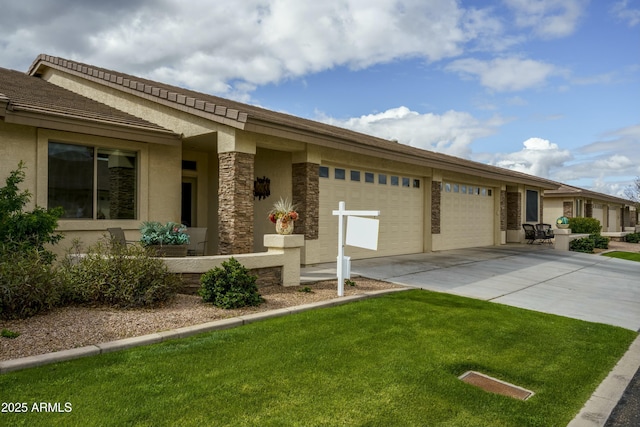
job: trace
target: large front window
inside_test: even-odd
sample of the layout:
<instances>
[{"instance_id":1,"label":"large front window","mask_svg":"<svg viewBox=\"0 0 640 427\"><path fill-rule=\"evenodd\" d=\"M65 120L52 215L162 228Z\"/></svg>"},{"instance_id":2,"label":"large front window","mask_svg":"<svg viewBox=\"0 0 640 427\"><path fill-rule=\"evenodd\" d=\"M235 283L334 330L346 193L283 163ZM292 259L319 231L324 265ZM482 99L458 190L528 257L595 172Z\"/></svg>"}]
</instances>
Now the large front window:
<instances>
[{"instance_id":1,"label":"large front window","mask_svg":"<svg viewBox=\"0 0 640 427\"><path fill-rule=\"evenodd\" d=\"M98 148L60 143L50 141L48 151L48 207L52 208L60 206L64 208L63 218L94 219L136 219L137 182L136 171L137 157L136 153L116 149Z\"/></svg>"},{"instance_id":2,"label":"large front window","mask_svg":"<svg viewBox=\"0 0 640 427\"><path fill-rule=\"evenodd\" d=\"M538 192L533 190L526 190L526 222L538 222Z\"/></svg>"}]
</instances>

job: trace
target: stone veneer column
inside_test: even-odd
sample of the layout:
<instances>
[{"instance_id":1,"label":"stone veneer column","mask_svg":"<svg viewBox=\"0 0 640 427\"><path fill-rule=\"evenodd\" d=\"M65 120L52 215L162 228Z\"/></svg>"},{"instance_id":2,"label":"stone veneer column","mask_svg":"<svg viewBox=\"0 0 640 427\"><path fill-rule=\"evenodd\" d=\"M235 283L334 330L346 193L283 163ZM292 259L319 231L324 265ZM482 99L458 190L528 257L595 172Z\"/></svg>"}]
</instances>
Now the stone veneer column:
<instances>
[{"instance_id":1,"label":"stone veneer column","mask_svg":"<svg viewBox=\"0 0 640 427\"><path fill-rule=\"evenodd\" d=\"M585 206L585 217L589 218L593 217L593 204L591 203L586 203Z\"/></svg>"},{"instance_id":2,"label":"stone veneer column","mask_svg":"<svg viewBox=\"0 0 640 427\"><path fill-rule=\"evenodd\" d=\"M254 204L253 190L254 170L254 154L238 152L223 152L218 154L219 160L219 182L218 197L219 201L218 214L219 253L225 255L230 254L249 253L253 252Z\"/></svg>"},{"instance_id":3,"label":"stone veneer column","mask_svg":"<svg viewBox=\"0 0 640 427\"><path fill-rule=\"evenodd\" d=\"M501 190L500 193L500 231L506 231L507 229L507 194L506 190Z\"/></svg>"},{"instance_id":4,"label":"stone veneer column","mask_svg":"<svg viewBox=\"0 0 640 427\"><path fill-rule=\"evenodd\" d=\"M507 230L521 230L521 220L522 216L521 205L521 193L517 192L507 192Z\"/></svg>"},{"instance_id":5,"label":"stone veneer column","mask_svg":"<svg viewBox=\"0 0 640 427\"><path fill-rule=\"evenodd\" d=\"M431 188L431 234L440 234L441 216L441 181L432 181Z\"/></svg>"},{"instance_id":6,"label":"stone veneer column","mask_svg":"<svg viewBox=\"0 0 640 427\"><path fill-rule=\"evenodd\" d=\"M296 205L299 218L295 223L294 233L298 234L303 234L306 240L318 240L319 206L319 165L314 163L305 162L292 164L293 197L293 203Z\"/></svg>"},{"instance_id":7,"label":"stone veneer column","mask_svg":"<svg viewBox=\"0 0 640 427\"><path fill-rule=\"evenodd\" d=\"M568 218L572 218L573 216L573 202L563 202L563 216L567 217Z\"/></svg>"}]
</instances>

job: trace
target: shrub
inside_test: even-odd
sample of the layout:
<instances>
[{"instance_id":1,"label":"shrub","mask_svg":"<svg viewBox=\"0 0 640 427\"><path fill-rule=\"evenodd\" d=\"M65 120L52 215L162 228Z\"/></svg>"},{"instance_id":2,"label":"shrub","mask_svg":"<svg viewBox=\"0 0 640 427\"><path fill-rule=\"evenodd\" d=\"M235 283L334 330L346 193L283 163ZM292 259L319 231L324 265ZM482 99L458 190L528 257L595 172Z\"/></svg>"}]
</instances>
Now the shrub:
<instances>
[{"instance_id":1,"label":"shrub","mask_svg":"<svg viewBox=\"0 0 640 427\"><path fill-rule=\"evenodd\" d=\"M633 233L626 235L626 242L633 243L640 243L640 233Z\"/></svg>"},{"instance_id":2,"label":"shrub","mask_svg":"<svg viewBox=\"0 0 640 427\"><path fill-rule=\"evenodd\" d=\"M44 248L44 244L56 244L63 236L54 232L57 227L57 221L63 213L62 208L48 209L37 207L30 211L24 211L25 206L29 202L31 195L28 191L20 192L18 186L25 180L24 163L20 162L16 170L11 171L5 182L5 186L0 188L0 241L6 251L28 253L35 249L42 255L40 262L52 263L54 257L53 253Z\"/></svg>"},{"instance_id":3,"label":"shrub","mask_svg":"<svg viewBox=\"0 0 640 427\"><path fill-rule=\"evenodd\" d=\"M256 284L256 276L250 275L249 270L239 263L235 258L231 257L229 260L222 263L222 267L217 267L204 274L201 278L201 286L199 293L205 302L209 302L218 307L228 309L259 305L263 300L258 291Z\"/></svg>"},{"instance_id":4,"label":"shrub","mask_svg":"<svg viewBox=\"0 0 640 427\"><path fill-rule=\"evenodd\" d=\"M5 249L0 250L0 318L5 319L11 319L26 318L47 310L58 304L60 300L61 288L57 277L48 257L44 254L34 249L27 251L14 251Z\"/></svg>"},{"instance_id":5,"label":"shrub","mask_svg":"<svg viewBox=\"0 0 640 427\"><path fill-rule=\"evenodd\" d=\"M601 226L600 221L594 218L580 217L574 218L569 218L569 227L573 233L588 234L599 234L601 230Z\"/></svg>"},{"instance_id":6,"label":"shrub","mask_svg":"<svg viewBox=\"0 0 640 427\"><path fill-rule=\"evenodd\" d=\"M587 253L593 253L595 245L594 241L587 237L588 238L583 238L572 240L569 245L570 251L582 252Z\"/></svg>"},{"instance_id":7,"label":"shrub","mask_svg":"<svg viewBox=\"0 0 640 427\"><path fill-rule=\"evenodd\" d=\"M608 249L608 247L610 239L608 237L604 237L599 234L593 234L588 237L594 242L594 248L599 249Z\"/></svg>"},{"instance_id":8,"label":"shrub","mask_svg":"<svg viewBox=\"0 0 640 427\"><path fill-rule=\"evenodd\" d=\"M141 243L146 246L153 245L180 245L189 244L189 236L186 232L186 226L178 223L170 222L163 224L153 221L149 222L143 222L140 228L141 234Z\"/></svg>"},{"instance_id":9,"label":"shrub","mask_svg":"<svg viewBox=\"0 0 640 427\"><path fill-rule=\"evenodd\" d=\"M76 241L72 250L61 264L60 271L64 279L65 289L62 298L65 302L99 304L122 308L129 308L155 305L169 300L175 295L181 284L179 277L169 271L163 261L149 256L144 248L136 245L132 246L123 245L104 239L89 249L85 255L80 255L78 249L79 245Z\"/></svg>"}]
</instances>

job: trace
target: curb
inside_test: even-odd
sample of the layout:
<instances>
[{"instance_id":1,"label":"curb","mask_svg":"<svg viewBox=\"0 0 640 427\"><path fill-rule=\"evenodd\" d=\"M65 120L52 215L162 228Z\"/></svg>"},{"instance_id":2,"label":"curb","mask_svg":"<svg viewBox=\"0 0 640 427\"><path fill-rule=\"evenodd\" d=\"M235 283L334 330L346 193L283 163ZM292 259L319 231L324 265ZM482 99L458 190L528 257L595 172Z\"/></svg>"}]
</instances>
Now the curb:
<instances>
[{"instance_id":1,"label":"curb","mask_svg":"<svg viewBox=\"0 0 640 427\"><path fill-rule=\"evenodd\" d=\"M159 343L167 340L183 338L207 332L232 328L271 318L279 317L325 307L332 307L391 293L409 290L412 288L392 288L332 299L324 301L240 316L219 320L197 325L183 327L171 330L134 337L45 354L25 357L11 360L0 361L0 374L41 366L54 363L123 350L146 345Z\"/></svg>"},{"instance_id":2,"label":"curb","mask_svg":"<svg viewBox=\"0 0 640 427\"><path fill-rule=\"evenodd\" d=\"M617 405L636 372L640 367L640 336L638 336L602 383L598 387L577 415L566 427L603 427L614 409Z\"/></svg>"}]
</instances>

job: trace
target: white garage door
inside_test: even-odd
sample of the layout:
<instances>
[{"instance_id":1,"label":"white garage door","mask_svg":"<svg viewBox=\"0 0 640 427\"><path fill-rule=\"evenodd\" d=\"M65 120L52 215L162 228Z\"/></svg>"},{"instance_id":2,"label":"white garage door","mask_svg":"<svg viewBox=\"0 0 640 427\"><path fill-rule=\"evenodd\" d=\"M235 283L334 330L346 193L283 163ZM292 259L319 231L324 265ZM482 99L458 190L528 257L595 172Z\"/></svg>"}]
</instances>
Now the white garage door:
<instances>
[{"instance_id":1,"label":"white garage door","mask_svg":"<svg viewBox=\"0 0 640 427\"><path fill-rule=\"evenodd\" d=\"M440 250L494 245L494 198L493 189L461 183L444 181L441 200L441 233L442 237Z\"/></svg>"},{"instance_id":2,"label":"white garage door","mask_svg":"<svg viewBox=\"0 0 640 427\"><path fill-rule=\"evenodd\" d=\"M374 251L347 246L344 253L354 259L423 252L424 203L423 205L424 179L412 176L405 176L386 173L373 170L358 170L322 165L320 181L320 211L319 220L320 262L334 262L337 254L338 220L331 212L338 209L338 202L345 201L347 210L380 210L378 250Z\"/></svg>"}]
</instances>

